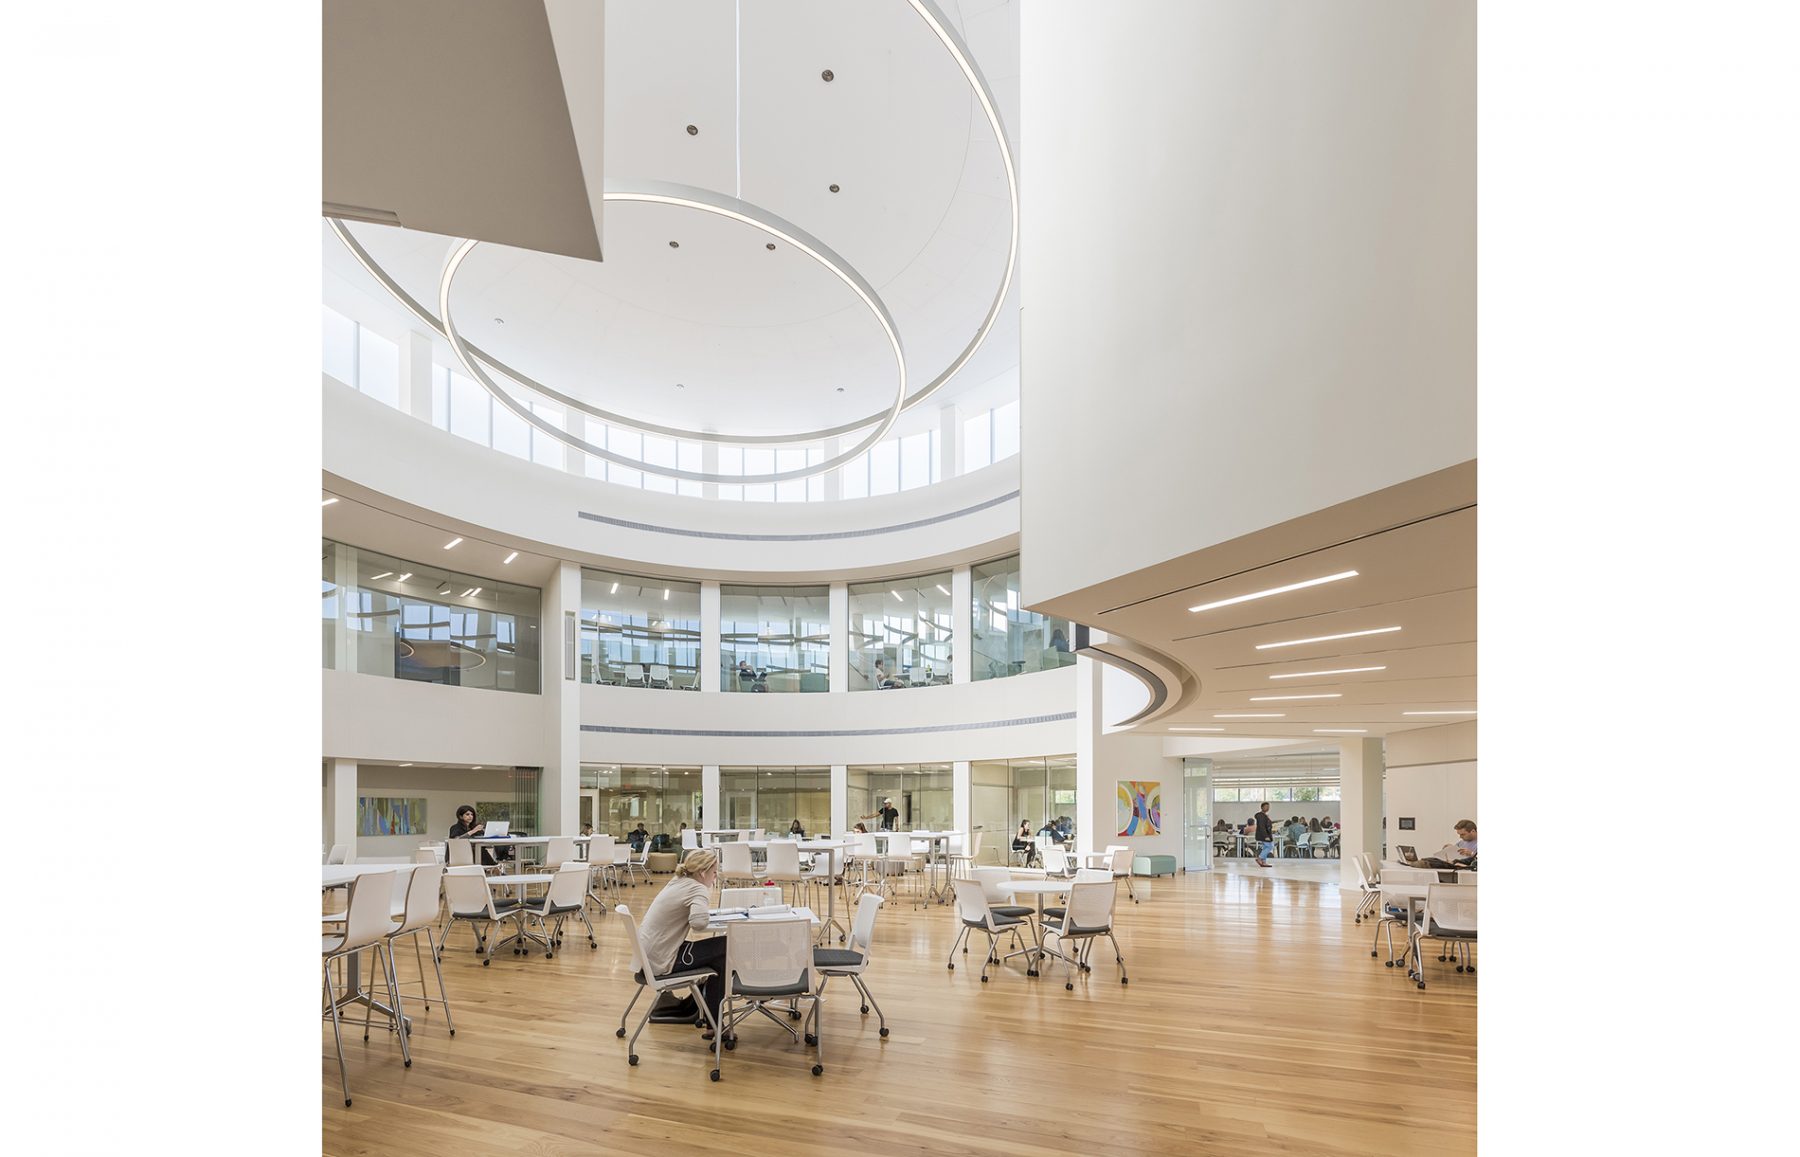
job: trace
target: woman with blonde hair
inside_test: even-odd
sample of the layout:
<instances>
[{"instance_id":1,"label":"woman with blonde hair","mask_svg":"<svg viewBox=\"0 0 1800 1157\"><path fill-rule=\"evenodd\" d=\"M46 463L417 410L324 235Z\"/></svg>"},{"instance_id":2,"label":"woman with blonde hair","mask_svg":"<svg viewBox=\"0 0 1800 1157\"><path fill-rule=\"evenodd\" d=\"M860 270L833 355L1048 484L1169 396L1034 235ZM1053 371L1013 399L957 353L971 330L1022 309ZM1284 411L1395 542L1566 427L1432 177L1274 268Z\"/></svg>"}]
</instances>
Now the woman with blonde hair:
<instances>
[{"instance_id":1,"label":"woman with blonde hair","mask_svg":"<svg viewBox=\"0 0 1800 1157\"><path fill-rule=\"evenodd\" d=\"M646 960L659 976L712 969L716 974L703 985L703 998L716 1021L724 990L725 937L717 936L699 940L686 940L689 932L703 932L708 928L710 899L718 873L718 854L708 849L691 850L676 868L675 879L656 897L640 923L640 935ZM689 998L674 1008L676 1015L699 1017L699 1008Z\"/></svg>"}]
</instances>

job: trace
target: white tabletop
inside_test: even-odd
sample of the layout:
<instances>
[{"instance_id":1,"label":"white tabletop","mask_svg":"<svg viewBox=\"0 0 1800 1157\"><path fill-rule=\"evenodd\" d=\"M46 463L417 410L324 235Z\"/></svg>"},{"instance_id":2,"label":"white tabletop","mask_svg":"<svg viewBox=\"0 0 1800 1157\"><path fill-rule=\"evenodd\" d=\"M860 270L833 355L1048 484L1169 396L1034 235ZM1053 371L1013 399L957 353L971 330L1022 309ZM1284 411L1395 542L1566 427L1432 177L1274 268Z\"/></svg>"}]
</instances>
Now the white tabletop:
<instances>
[{"instance_id":1,"label":"white tabletop","mask_svg":"<svg viewBox=\"0 0 1800 1157\"><path fill-rule=\"evenodd\" d=\"M1013 880L999 885L1013 895L1028 894L1055 894L1068 891L1075 881L1070 880L1029 879L1031 880Z\"/></svg>"},{"instance_id":2,"label":"white tabletop","mask_svg":"<svg viewBox=\"0 0 1800 1157\"><path fill-rule=\"evenodd\" d=\"M801 840L795 842L799 851L823 851L847 848L857 846L856 841L842 840ZM788 841L776 840L754 840L745 842L754 850L766 850L769 844Z\"/></svg>"},{"instance_id":3,"label":"white tabletop","mask_svg":"<svg viewBox=\"0 0 1800 1157\"><path fill-rule=\"evenodd\" d=\"M507 886L520 886L532 884L550 884L554 878L552 874L544 873L528 873L487 876L486 881L490 888L496 885Z\"/></svg>"},{"instance_id":4,"label":"white tabletop","mask_svg":"<svg viewBox=\"0 0 1800 1157\"><path fill-rule=\"evenodd\" d=\"M360 876L385 872L409 873L421 865L410 863L382 864L322 865L322 887L336 887L346 885Z\"/></svg>"},{"instance_id":5,"label":"white tabletop","mask_svg":"<svg viewBox=\"0 0 1800 1157\"><path fill-rule=\"evenodd\" d=\"M532 836L528 835L517 836L509 835L499 837L473 837L469 839L470 844L489 845L528 845L545 844L556 837L545 835Z\"/></svg>"},{"instance_id":6,"label":"white tabletop","mask_svg":"<svg viewBox=\"0 0 1800 1157\"><path fill-rule=\"evenodd\" d=\"M817 927L821 922L818 916L809 907L793 907L784 912L775 913L762 917L735 917L728 919L718 919L718 910L709 910L709 914L712 918L708 925L709 930L727 929L732 923L745 922L753 919L758 921L779 920L783 917L797 917L804 916L812 926Z\"/></svg>"}]
</instances>

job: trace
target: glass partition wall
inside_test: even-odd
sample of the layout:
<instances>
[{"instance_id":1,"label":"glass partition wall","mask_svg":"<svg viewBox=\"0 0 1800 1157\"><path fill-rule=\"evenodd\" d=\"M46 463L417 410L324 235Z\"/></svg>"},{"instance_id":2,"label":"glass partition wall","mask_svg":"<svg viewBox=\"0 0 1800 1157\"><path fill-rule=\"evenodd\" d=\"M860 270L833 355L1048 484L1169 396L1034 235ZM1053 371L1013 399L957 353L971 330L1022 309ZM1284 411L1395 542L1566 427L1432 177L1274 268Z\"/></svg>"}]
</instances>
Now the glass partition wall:
<instances>
[{"instance_id":1,"label":"glass partition wall","mask_svg":"<svg viewBox=\"0 0 1800 1157\"><path fill-rule=\"evenodd\" d=\"M1076 808L1076 762L1073 755L971 762L971 823L984 833L980 858L983 863L1005 863L1011 841L1023 820L1034 836L1050 826L1072 846Z\"/></svg>"},{"instance_id":2,"label":"glass partition wall","mask_svg":"<svg viewBox=\"0 0 1800 1157\"><path fill-rule=\"evenodd\" d=\"M528 693L540 690L538 625L542 593L536 588L496 582L323 539L321 617L324 667L409 680Z\"/></svg>"},{"instance_id":3,"label":"glass partition wall","mask_svg":"<svg viewBox=\"0 0 1800 1157\"><path fill-rule=\"evenodd\" d=\"M700 767L642 766L611 764L583 764L581 770L581 824L593 824L596 834L609 834L622 839L641 822L652 835L669 834L671 843L678 845L680 825L685 822L690 828L698 827L702 793L702 776Z\"/></svg>"},{"instance_id":4,"label":"glass partition wall","mask_svg":"<svg viewBox=\"0 0 1800 1157\"><path fill-rule=\"evenodd\" d=\"M853 691L926 686L951 682L953 649L952 574L948 572L849 585L849 689Z\"/></svg>"},{"instance_id":5,"label":"glass partition wall","mask_svg":"<svg viewBox=\"0 0 1800 1157\"><path fill-rule=\"evenodd\" d=\"M1016 555L972 567L973 679L979 681L1050 669L1074 664L1072 627L1068 620L1046 616L1020 609L1020 557Z\"/></svg>"},{"instance_id":6,"label":"glass partition wall","mask_svg":"<svg viewBox=\"0 0 1800 1157\"><path fill-rule=\"evenodd\" d=\"M900 813L896 830L949 830L953 824L952 764L947 763L849 766L847 770L848 780L847 816L849 824L863 823L870 832L878 830L877 812L888 799Z\"/></svg>"},{"instance_id":7,"label":"glass partition wall","mask_svg":"<svg viewBox=\"0 0 1800 1157\"><path fill-rule=\"evenodd\" d=\"M584 568L582 572L580 630L580 678L585 682L665 689L699 690L700 588L697 583L632 576Z\"/></svg>"},{"instance_id":8,"label":"glass partition wall","mask_svg":"<svg viewBox=\"0 0 1800 1157\"><path fill-rule=\"evenodd\" d=\"M830 832L830 773L827 767L764 767L720 767L720 822L707 827L734 828L763 828L772 838L786 835L795 819L799 819L808 838Z\"/></svg>"},{"instance_id":9,"label":"glass partition wall","mask_svg":"<svg viewBox=\"0 0 1800 1157\"><path fill-rule=\"evenodd\" d=\"M759 692L825 692L829 690L830 615L828 586L727 586L721 586L721 688L726 691Z\"/></svg>"}]
</instances>

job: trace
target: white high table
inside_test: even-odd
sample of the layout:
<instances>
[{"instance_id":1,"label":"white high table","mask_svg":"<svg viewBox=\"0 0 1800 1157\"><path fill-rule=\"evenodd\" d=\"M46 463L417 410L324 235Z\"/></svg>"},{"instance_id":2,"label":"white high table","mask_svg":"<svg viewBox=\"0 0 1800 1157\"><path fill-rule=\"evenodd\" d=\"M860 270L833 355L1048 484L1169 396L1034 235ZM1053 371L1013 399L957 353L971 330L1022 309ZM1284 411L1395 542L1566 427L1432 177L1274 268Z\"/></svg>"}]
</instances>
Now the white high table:
<instances>
[{"instance_id":1,"label":"white high table","mask_svg":"<svg viewBox=\"0 0 1800 1157\"><path fill-rule=\"evenodd\" d=\"M821 925L821 934L828 939L831 928L836 927L841 942L847 939L846 929L835 919L835 904L836 882L842 870L840 851L857 846L854 842L846 840L803 840L795 842L799 851L809 853L828 853L828 874L827 878L828 910L826 918ZM770 843L782 841L746 841L752 849L766 852Z\"/></svg>"},{"instance_id":2,"label":"white high table","mask_svg":"<svg viewBox=\"0 0 1800 1157\"><path fill-rule=\"evenodd\" d=\"M484 877L490 892L496 887L517 888L520 904L525 903L525 887L536 884L548 885L554 880L553 875L546 873L512 873ZM489 957L500 948L521 940L531 940L544 945L547 953L551 950L547 939L529 932L520 922L515 933L493 946L489 951ZM529 951L521 947L518 951Z\"/></svg>"},{"instance_id":3,"label":"white high table","mask_svg":"<svg viewBox=\"0 0 1800 1157\"><path fill-rule=\"evenodd\" d=\"M927 845L927 859L928 881L927 899L934 899L941 904L948 903L949 882L948 863L948 846L950 838L963 834L955 831L935 831L915 830L910 832L880 831L873 833L879 840L907 839L924 841ZM940 862L946 865L945 882L941 887L937 881L937 867ZM883 849L883 855L891 854L891 849ZM910 855L911 849L909 842L906 852Z\"/></svg>"}]
</instances>

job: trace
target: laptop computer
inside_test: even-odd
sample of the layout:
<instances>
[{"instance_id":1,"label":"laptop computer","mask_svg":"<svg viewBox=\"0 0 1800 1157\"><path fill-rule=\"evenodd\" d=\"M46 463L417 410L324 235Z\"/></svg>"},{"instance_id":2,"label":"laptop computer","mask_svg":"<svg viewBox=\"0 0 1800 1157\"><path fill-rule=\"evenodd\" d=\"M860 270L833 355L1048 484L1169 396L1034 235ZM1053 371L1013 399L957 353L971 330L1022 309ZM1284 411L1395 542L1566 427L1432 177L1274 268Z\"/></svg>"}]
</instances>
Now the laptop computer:
<instances>
[{"instance_id":1,"label":"laptop computer","mask_svg":"<svg viewBox=\"0 0 1800 1157\"><path fill-rule=\"evenodd\" d=\"M499 838L507 836L509 831L509 821L500 820L496 821L488 821L484 825L482 838Z\"/></svg>"},{"instance_id":2,"label":"laptop computer","mask_svg":"<svg viewBox=\"0 0 1800 1157\"><path fill-rule=\"evenodd\" d=\"M1396 849L1405 863L1412 865L1419 863L1419 859L1416 854L1416 849L1414 846L1402 845L1397 845Z\"/></svg>"}]
</instances>

